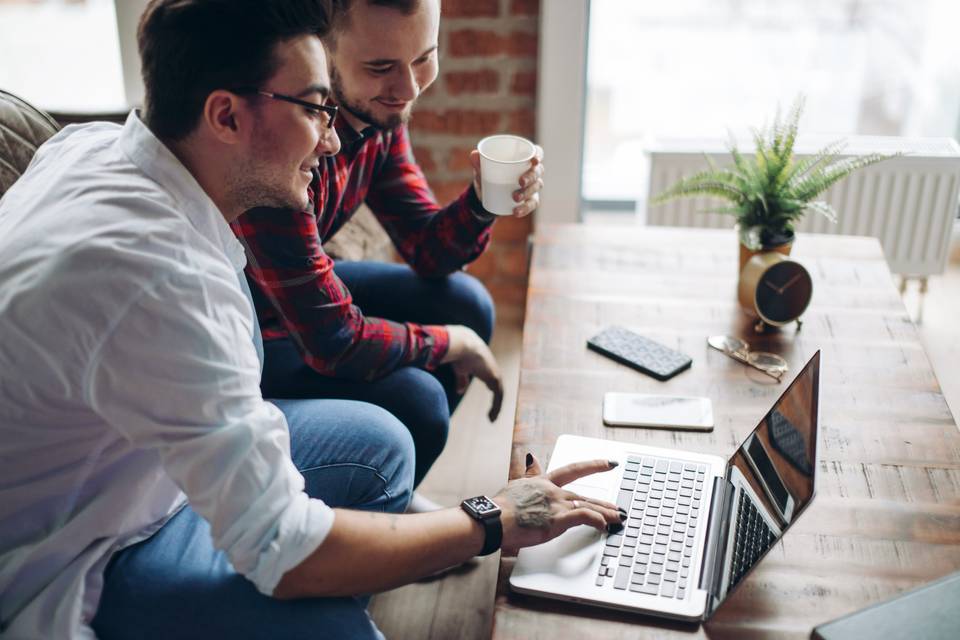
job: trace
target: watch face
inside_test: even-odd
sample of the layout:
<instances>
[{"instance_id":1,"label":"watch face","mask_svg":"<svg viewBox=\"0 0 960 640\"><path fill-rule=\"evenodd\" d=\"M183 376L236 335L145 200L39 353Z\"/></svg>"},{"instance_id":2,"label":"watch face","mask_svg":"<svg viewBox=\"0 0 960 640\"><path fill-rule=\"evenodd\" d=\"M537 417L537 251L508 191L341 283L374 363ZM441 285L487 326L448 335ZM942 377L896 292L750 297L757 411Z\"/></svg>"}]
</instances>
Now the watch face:
<instances>
[{"instance_id":1,"label":"watch face","mask_svg":"<svg viewBox=\"0 0 960 640\"><path fill-rule=\"evenodd\" d=\"M773 265L763 273L757 285L755 301L757 310L763 319L776 324L785 324L798 318L806 309L812 296L812 279L804 267L796 262L786 260Z\"/></svg>"},{"instance_id":2,"label":"watch face","mask_svg":"<svg viewBox=\"0 0 960 640\"><path fill-rule=\"evenodd\" d=\"M481 518L499 514L501 509L491 500L485 496L478 496L464 501L464 505Z\"/></svg>"}]
</instances>

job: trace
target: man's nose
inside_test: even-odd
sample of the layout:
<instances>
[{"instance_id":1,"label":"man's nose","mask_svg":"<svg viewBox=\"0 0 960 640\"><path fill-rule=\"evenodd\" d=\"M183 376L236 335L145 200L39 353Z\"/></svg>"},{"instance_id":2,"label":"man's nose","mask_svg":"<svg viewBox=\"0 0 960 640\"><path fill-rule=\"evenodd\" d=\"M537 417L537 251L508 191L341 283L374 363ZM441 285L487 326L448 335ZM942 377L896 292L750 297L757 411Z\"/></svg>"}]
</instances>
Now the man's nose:
<instances>
[{"instance_id":1,"label":"man's nose","mask_svg":"<svg viewBox=\"0 0 960 640\"><path fill-rule=\"evenodd\" d=\"M341 148L341 142L339 137L335 128L325 128L321 129L319 141L316 148L319 153L324 156L333 156L337 154Z\"/></svg>"},{"instance_id":2,"label":"man's nose","mask_svg":"<svg viewBox=\"0 0 960 640\"><path fill-rule=\"evenodd\" d=\"M391 96L406 101L411 101L417 98L419 91L419 86L414 71L410 66L400 67L390 92Z\"/></svg>"}]
</instances>

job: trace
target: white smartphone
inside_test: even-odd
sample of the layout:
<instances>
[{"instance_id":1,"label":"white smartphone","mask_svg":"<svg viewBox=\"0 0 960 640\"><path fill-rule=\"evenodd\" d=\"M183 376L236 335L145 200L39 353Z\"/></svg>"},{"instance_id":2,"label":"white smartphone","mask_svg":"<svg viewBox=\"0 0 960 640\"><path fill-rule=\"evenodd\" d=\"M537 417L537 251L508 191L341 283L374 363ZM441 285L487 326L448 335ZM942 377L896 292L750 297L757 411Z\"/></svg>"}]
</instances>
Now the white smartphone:
<instances>
[{"instance_id":1,"label":"white smartphone","mask_svg":"<svg viewBox=\"0 0 960 640\"><path fill-rule=\"evenodd\" d=\"M704 431L711 431L714 426L712 404L709 398L699 397L653 395L630 393L608 392L604 395L603 410L603 422L610 426L648 427Z\"/></svg>"}]
</instances>

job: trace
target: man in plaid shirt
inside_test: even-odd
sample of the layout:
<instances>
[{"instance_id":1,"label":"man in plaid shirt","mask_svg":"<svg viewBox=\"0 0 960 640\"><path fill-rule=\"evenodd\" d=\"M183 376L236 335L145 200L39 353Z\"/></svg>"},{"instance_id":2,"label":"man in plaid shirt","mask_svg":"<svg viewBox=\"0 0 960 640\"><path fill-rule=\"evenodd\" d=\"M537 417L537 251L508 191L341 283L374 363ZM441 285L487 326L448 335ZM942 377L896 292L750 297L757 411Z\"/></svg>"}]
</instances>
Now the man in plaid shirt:
<instances>
[{"instance_id":1,"label":"man in plaid shirt","mask_svg":"<svg viewBox=\"0 0 960 640\"><path fill-rule=\"evenodd\" d=\"M480 255L488 244L494 217L480 204L479 155L472 151L474 182L451 204L439 206L412 154L406 125L417 97L435 80L438 70L439 0L339 0L338 19L325 43L330 59L332 95L340 110L335 126L343 145L339 154L322 158L312 177L308 210L254 209L232 224L248 253L247 272L266 345L262 388L265 398L338 398L374 403L393 413L411 431L416 449L415 484L419 483L445 446L450 418L473 375L480 378L493 393L490 421L499 413L503 392L500 371L488 346L494 322L493 302L481 283L460 269ZM384 227L407 265L332 261L321 246L341 228L364 201ZM523 217L537 209L543 169L540 150L516 188L514 216Z\"/></svg>"}]
</instances>

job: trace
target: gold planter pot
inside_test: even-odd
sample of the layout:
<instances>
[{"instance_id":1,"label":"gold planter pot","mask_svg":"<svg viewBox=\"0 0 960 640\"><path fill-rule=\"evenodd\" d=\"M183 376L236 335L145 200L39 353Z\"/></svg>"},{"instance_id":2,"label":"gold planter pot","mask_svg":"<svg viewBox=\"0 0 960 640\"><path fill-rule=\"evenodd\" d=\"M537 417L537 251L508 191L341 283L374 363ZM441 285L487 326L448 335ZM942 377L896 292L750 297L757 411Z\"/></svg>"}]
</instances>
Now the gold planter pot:
<instances>
[{"instance_id":1,"label":"gold planter pot","mask_svg":"<svg viewBox=\"0 0 960 640\"><path fill-rule=\"evenodd\" d=\"M759 240L760 235L758 227L746 229L737 224L734 228L739 242L739 258L738 275L742 272L745 265L751 258L759 253L776 252L789 257L795 239L795 235L791 236L790 240L784 243L776 245L762 245Z\"/></svg>"},{"instance_id":2,"label":"gold planter pot","mask_svg":"<svg viewBox=\"0 0 960 640\"><path fill-rule=\"evenodd\" d=\"M739 243L739 262L738 273L742 272L745 265L752 257L760 253L776 252L788 256L790 255L795 238L788 242L780 245L765 247L761 247L757 249L749 249L741 240Z\"/></svg>"}]
</instances>

